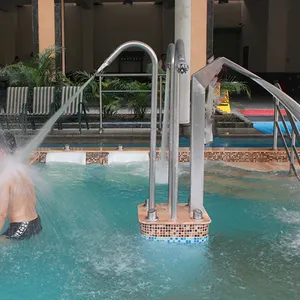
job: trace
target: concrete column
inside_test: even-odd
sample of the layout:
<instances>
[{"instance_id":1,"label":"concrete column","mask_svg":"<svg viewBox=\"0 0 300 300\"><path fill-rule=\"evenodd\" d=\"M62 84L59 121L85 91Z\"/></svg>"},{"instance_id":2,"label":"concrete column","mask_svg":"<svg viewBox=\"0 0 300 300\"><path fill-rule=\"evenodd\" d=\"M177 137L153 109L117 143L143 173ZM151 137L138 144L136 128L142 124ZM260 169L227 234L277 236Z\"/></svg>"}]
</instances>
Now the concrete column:
<instances>
[{"instance_id":1,"label":"concrete column","mask_svg":"<svg viewBox=\"0 0 300 300\"><path fill-rule=\"evenodd\" d=\"M169 4L171 3L167 2L163 2L162 13L162 46L161 53L166 53L167 51L168 45L174 41L174 17L175 19L174 12L174 7Z\"/></svg>"},{"instance_id":2,"label":"concrete column","mask_svg":"<svg viewBox=\"0 0 300 300\"><path fill-rule=\"evenodd\" d=\"M214 54L214 50L213 48L214 42L213 44L214 32L214 1L212 0L207 0L207 59L211 58Z\"/></svg>"},{"instance_id":3,"label":"concrete column","mask_svg":"<svg viewBox=\"0 0 300 300\"><path fill-rule=\"evenodd\" d=\"M260 1L258 6L258 1L249 0L245 0L242 3L242 39L241 56L243 59L243 51L244 47L248 47L248 69L255 73L260 72L266 72L267 64L267 55L268 33L268 20L269 0Z\"/></svg>"},{"instance_id":4,"label":"concrete column","mask_svg":"<svg viewBox=\"0 0 300 300\"><path fill-rule=\"evenodd\" d=\"M175 40L180 39L184 40L187 61L190 65L190 69L188 73L182 76L180 87L180 124L186 124L190 122L190 81L191 75L206 65L207 53L207 0L175 0Z\"/></svg>"},{"instance_id":5,"label":"concrete column","mask_svg":"<svg viewBox=\"0 0 300 300\"><path fill-rule=\"evenodd\" d=\"M43 52L46 49L50 47L55 45L55 13L54 0L39 0L37 1L38 9L38 19L37 17L38 22L37 27L38 25L38 38L39 52Z\"/></svg>"},{"instance_id":6,"label":"concrete column","mask_svg":"<svg viewBox=\"0 0 300 300\"><path fill-rule=\"evenodd\" d=\"M39 51L39 28L38 24L39 22L38 17L39 19L38 8L38 1L40 0L32 0L32 36L33 50L33 54L36 55Z\"/></svg>"},{"instance_id":7,"label":"concrete column","mask_svg":"<svg viewBox=\"0 0 300 300\"><path fill-rule=\"evenodd\" d=\"M206 65L207 59L207 0L192 0L192 3L191 10L192 8L191 19L191 74L193 74Z\"/></svg>"},{"instance_id":8,"label":"concrete column","mask_svg":"<svg viewBox=\"0 0 300 300\"><path fill-rule=\"evenodd\" d=\"M289 22L286 34L287 36L287 40L286 63L286 72L291 73L293 72L298 73L300 72L300 41L295 35L295 30L297 30L300 26L300 20L299 16L300 6L300 1L293 1L289 3L291 4L288 18Z\"/></svg>"},{"instance_id":9,"label":"concrete column","mask_svg":"<svg viewBox=\"0 0 300 300\"><path fill-rule=\"evenodd\" d=\"M11 12L4 12L0 11L0 34L1 38L0 55L0 64L9 64L13 62L16 55L18 55L17 50L16 44L18 23L18 17L16 12L15 11Z\"/></svg>"},{"instance_id":10,"label":"concrete column","mask_svg":"<svg viewBox=\"0 0 300 300\"><path fill-rule=\"evenodd\" d=\"M55 46L61 49L61 54L56 56L56 65L57 69L60 69L64 74L65 72L65 0L54 0L54 7L55 37Z\"/></svg>"},{"instance_id":11,"label":"concrete column","mask_svg":"<svg viewBox=\"0 0 300 300\"><path fill-rule=\"evenodd\" d=\"M65 38L64 34L65 6L65 0L32 0L32 23L33 37L34 53L42 52L47 48L56 46L62 49L62 54L56 57L56 63L58 68L65 72Z\"/></svg>"},{"instance_id":12,"label":"concrete column","mask_svg":"<svg viewBox=\"0 0 300 300\"><path fill-rule=\"evenodd\" d=\"M86 10L82 9L81 12L81 25L82 43L81 41L82 49L82 69L88 72L92 72L96 68L100 66L94 66L94 10Z\"/></svg>"},{"instance_id":13,"label":"concrete column","mask_svg":"<svg viewBox=\"0 0 300 300\"><path fill-rule=\"evenodd\" d=\"M287 53L287 49L288 43L287 44L288 34L287 35L288 27L288 16L290 5L290 0L273 0L269 1L269 5L268 32L267 57L267 72L286 72Z\"/></svg>"}]
</instances>

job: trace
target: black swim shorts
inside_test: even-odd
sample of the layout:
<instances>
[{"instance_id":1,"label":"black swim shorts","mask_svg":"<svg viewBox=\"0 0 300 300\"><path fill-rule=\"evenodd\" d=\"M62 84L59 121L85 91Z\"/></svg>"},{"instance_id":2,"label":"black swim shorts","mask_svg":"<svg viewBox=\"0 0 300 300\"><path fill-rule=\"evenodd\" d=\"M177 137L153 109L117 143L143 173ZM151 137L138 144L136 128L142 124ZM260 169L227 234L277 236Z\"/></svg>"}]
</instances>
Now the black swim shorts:
<instances>
[{"instance_id":1,"label":"black swim shorts","mask_svg":"<svg viewBox=\"0 0 300 300\"><path fill-rule=\"evenodd\" d=\"M19 239L17 240L27 239L33 236L34 235L38 234L42 231L42 227L40 217L38 216L37 218L31 221L26 222L22 222L10 223L8 228L2 235L9 239Z\"/></svg>"}]
</instances>

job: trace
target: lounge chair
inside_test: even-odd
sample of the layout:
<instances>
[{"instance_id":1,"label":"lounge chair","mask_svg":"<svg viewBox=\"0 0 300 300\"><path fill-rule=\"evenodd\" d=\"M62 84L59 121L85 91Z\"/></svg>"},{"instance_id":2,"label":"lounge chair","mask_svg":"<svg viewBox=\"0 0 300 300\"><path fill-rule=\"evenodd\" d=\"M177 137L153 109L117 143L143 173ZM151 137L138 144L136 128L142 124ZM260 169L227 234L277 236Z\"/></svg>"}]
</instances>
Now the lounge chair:
<instances>
[{"instance_id":1,"label":"lounge chair","mask_svg":"<svg viewBox=\"0 0 300 300\"><path fill-rule=\"evenodd\" d=\"M28 118L30 119L33 131L35 129L36 129L34 120L37 118L43 118L45 119L51 116L54 112L54 103L55 87L35 87L33 91L33 98L32 105L27 104L26 112L25 117L25 131L27 127L27 122Z\"/></svg>"},{"instance_id":2,"label":"lounge chair","mask_svg":"<svg viewBox=\"0 0 300 300\"><path fill-rule=\"evenodd\" d=\"M15 121L16 120L23 130L25 130L24 121L25 121L24 117L26 114L26 105L28 97L28 87L10 87L7 89L7 93L6 104L3 108L3 109L0 114L4 119L6 123L8 129L10 128L9 123L9 119L13 117ZM3 118L1 118L1 123L3 129L3 123Z\"/></svg>"},{"instance_id":3,"label":"lounge chair","mask_svg":"<svg viewBox=\"0 0 300 300\"><path fill-rule=\"evenodd\" d=\"M71 105L69 105L62 115L60 119L58 121L58 129L62 130L63 119L66 117L77 116L79 125L79 131L81 134L82 125L81 127L82 114L84 114L87 129L89 129L89 126L85 107L83 101L83 93L80 93L78 97L73 101ZM80 86L69 86L67 87L63 87L62 89L60 106L63 106L70 98L73 95L80 89Z\"/></svg>"}]
</instances>

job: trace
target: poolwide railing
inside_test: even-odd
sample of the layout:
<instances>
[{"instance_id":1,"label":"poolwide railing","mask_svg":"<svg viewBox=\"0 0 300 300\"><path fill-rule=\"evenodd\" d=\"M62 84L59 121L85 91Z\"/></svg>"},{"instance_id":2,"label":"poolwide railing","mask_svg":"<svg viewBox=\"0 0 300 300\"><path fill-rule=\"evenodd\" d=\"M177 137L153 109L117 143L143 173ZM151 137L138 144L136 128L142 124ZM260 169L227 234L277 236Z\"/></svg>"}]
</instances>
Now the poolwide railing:
<instances>
[{"instance_id":1,"label":"poolwide railing","mask_svg":"<svg viewBox=\"0 0 300 300\"><path fill-rule=\"evenodd\" d=\"M213 61L192 76L191 114L191 147L190 151L191 169L190 194L190 203L191 209L203 207L203 199L204 193L203 189L204 175L204 144L213 141L213 137L212 122L215 105L214 98L209 91L206 96L206 89L210 90L214 88L217 81L217 77L223 66L228 67L241 74L251 79L268 91L274 98L275 106L274 115L275 113L274 124L274 150L277 150L278 132L283 142L290 162L291 170L296 177L299 178L294 162L295 155L300 164L299 157L295 142L300 140L300 136L297 123L300 119L300 105L289 96L282 91L279 85L275 86L235 63L226 58L222 57ZM289 129L281 111L282 107L285 111L291 126ZM284 135L279 125L279 115L287 134ZM291 142L291 150L289 150L286 138ZM201 179L199 185L199 177Z\"/></svg>"},{"instance_id":2,"label":"poolwide railing","mask_svg":"<svg viewBox=\"0 0 300 300\"><path fill-rule=\"evenodd\" d=\"M300 143L300 136L297 122L292 112L287 109L277 97L273 97L274 99L274 113L273 146L273 150L278 150L278 136L283 143L290 165L290 174L296 176L300 181L300 177L297 171L296 164L300 165L300 157L296 146L296 142ZM278 89L282 90L279 83L275 83L275 85ZM296 162L294 161L296 157ZM280 126L282 123L282 127Z\"/></svg>"},{"instance_id":3,"label":"poolwide railing","mask_svg":"<svg viewBox=\"0 0 300 300\"><path fill-rule=\"evenodd\" d=\"M147 78L151 78L152 74L144 73L129 73L127 74L125 73L107 74L98 74L99 80L99 133L103 133L104 130L103 125L103 96L106 94L122 94L120 95L129 94L145 94L145 98L147 94L151 94L152 90L150 89L136 90L114 89L103 89L102 82L104 78L136 78L134 77L143 78L141 77ZM166 79L166 74L158 74L158 97L159 95L158 102L158 116L159 114L158 123L158 128L161 132L162 129L163 109L163 91L164 83L162 82Z\"/></svg>"}]
</instances>

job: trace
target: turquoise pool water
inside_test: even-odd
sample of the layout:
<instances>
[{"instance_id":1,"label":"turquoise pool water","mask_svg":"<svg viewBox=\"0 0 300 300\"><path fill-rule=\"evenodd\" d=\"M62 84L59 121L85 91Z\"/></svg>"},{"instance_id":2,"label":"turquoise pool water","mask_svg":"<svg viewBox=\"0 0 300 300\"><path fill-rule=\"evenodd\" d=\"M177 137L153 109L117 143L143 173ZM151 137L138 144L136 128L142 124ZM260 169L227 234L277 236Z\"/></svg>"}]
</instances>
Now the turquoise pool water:
<instances>
[{"instance_id":1,"label":"turquoise pool water","mask_svg":"<svg viewBox=\"0 0 300 300\"><path fill-rule=\"evenodd\" d=\"M41 235L28 241L0 246L0 300L39 299L47 300L62 299L82 300L89 299L220 299L224 300L241 299L245 300L264 299L298 299L300 291L300 218L299 183L293 179L286 178L279 174L265 175L230 169L217 164L206 164L205 205L213 221L210 230L210 239L205 245L176 245L147 241L140 236L137 218L137 205L147 197L148 191L147 165L139 163L127 165L93 166L79 166L59 164L39 166L39 173L44 182L39 191L39 211L45 228ZM179 201L186 201L188 196L188 165L181 165ZM167 191L166 185L157 185L157 200L166 201Z\"/></svg>"}]
</instances>

